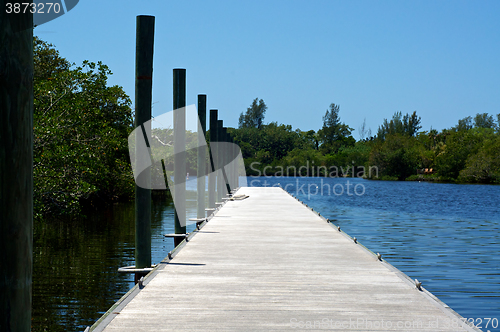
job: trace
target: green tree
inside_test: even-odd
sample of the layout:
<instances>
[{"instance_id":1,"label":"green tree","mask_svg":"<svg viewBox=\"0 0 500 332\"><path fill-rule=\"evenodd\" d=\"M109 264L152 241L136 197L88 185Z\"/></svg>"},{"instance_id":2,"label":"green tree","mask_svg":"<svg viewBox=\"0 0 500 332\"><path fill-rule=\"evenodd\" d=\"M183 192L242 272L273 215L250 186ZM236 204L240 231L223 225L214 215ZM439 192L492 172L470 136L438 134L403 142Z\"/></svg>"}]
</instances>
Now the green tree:
<instances>
[{"instance_id":1,"label":"green tree","mask_svg":"<svg viewBox=\"0 0 500 332\"><path fill-rule=\"evenodd\" d=\"M69 61L62 57L52 44L43 41L36 36L34 38L34 51L36 56L34 58L34 78L40 81L53 79L57 75L69 70L72 65Z\"/></svg>"},{"instance_id":2,"label":"green tree","mask_svg":"<svg viewBox=\"0 0 500 332\"><path fill-rule=\"evenodd\" d=\"M443 151L444 143L440 140L441 136L435 129L431 129L429 132L425 131L418 133L415 138L418 143L420 147L419 151L421 160L421 168L434 168L435 159L437 155Z\"/></svg>"},{"instance_id":3,"label":"green tree","mask_svg":"<svg viewBox=\"0 0 500 332\"><path fill-rule=\"evenodd\" d=\"M340 105L332 103L323 117L323 128L317 132L321 143L321 149L323 153L335 153L343 146L350 146L354 144L355 140L352 138L351 133L353 129L340 121L339 113L340 109Z\"/></svg>"},{"instance_id":4,"label":"green tree","mask_svg":"<svg viewBox=\"0 0 500 332\"><path fill-rule=\"evenodd\" d=\"M477 153L469 156L466 161L464 169L460 171L458 180L462 182L496 183L500 183L500 135L494 138L485 140Z\"/></svg>"},{"instance_id":5,"label":"green tree","mask_svg":"<svg viewBox=\"0 0 500 332\"><path fill-rule=\"evenodd\" d=\"M421 117L417 116L416 111L414 111L411 115L407 114L403 117L403 121L404 133L409 136L411 137L415 136L419 129L423 127L420 125L421 121Z\"/></svg>"},{"instance_id":6,"label":"green tree","mask_svg":"<svg viewBox=\"0 0 500 332\"><path fill-rule=\"evenodd\" d=\"M333 166L341 167L354 166L363 166L368 167L369 156L372 148L372 143L364 141L357 141L354 145L350 146L345 146L339 149L339 151L335 154L327 155L326 163L328 167Z\"/></svg>"},{"instance_id":7,"label":"green tree","mask_svg":"<svg viewBox=\"0 0 500 332\"><path fill-rule=\"evenodd\" d=\"M401 112L396 112L391 120L384 119L383 124L379 128L377 134L377 138L384 140L387 135L392 135L396 134L405 135L412 137L421 129L420 122L421 124L421 118L417 116L416 111L414 111L411 115L407 114L403 116Z\"/></svg>"},{"instance_id":8,"label":"green tree","mask_svg":"<svg viewBox=\"0 0 500 332\"><path fill-rule=\"evenodd\" d=\"M35 211L39 216L49 213L72 213L80 211L82 201L94 202L115 200L133 194L133 181L128 153L127 138L133 127L131 101L120 86L107 87L107 77L112 73L105 64L84 61L82 66L74 68L66 59L61 57L52 45L35 37L34 44L34 157Z\"/></svg>"},{"instance_id":9,"label":"green tree","mask_svg":"<svg viewBox=\"0 0 500 332\"><path fill-rule=\"evenodd\" d=\"M245 113L241 112L239 119L239 128L260 128L263 124L264 119L267 108L265 102L261 99L255 98L250 106Z\"/></svg>"},{"instance_id":10,"label":"green tree","mask_svg":"<svg viewBox=\"0 0 500 332\"><path fill-rule=\"evenodd\" d=\"M319 143L318 134L314 130L310 130L306 132L299 130L301 129L296 129L296 134L297 132L299 142L298 143L300 148L305 149L313 149L318 150L319 148Z\"/></svg>"},{"instance_id":11,"label":"green tree","mask_svg":"<svg viewBox=\"0 0 500 332\"><path fill-rule=\"evenodd\" d=\"M400 134L388 135L384 141L378 141L370 153L370 165L377 166L381 175L384 176L395 177L399 180L404 180L411 175L416 174L416 169L422 167L422 161L420 156L422 147L415 138Z\"/></svg>"},{"instance_id":12,"label":"green tree","mask_svg":"<svg viewBox=\"0 0 500 332\"><path fill-rule=\"evenodd\" d=\"M290 125L277 124L276 122L272 122L266 125L262 125L260 129L256 128L241 128L231 131L234 135L235 142L240 146L245 163L247 167L247 174L251 173L249 167L251 163L256 163L253 168L264 167L267 165L276 165L280 164L280 160L286 156L291 151L296 148L313 149L313 143L309 141L310 137L308 135L304 135L299 131L294 131Z\"/></svg>"},{"instance_id":13,"label":"green tree","mask_svg":"<svg viewBox=\"0 0 500 332\"><path fill-rule=\"evenodd\" d=\"M283 173L279 175L298 176L325 176L329 174L324 174L326 169L319 169L320 173L321 174L317 174L319 166L324 165L324 157L319 151L311 149L306 150L297 148L289 152L285 158L281 162L280 166L282 167Z\"/></svg>"},{"instance_id":14,"label":"green tree","mask_svg":"<svg viewBox=\"0 0 500 332\"><path fill-rule=\"evenodd\" d=\"M477 113L475 117L474 118L474 127L479 128L495 128L495 123L494 119L492 115L488 115L488 113Z\"/></svg>"},{"instance_id":15,"label":"green tree","mask_svg":"<svg viewBox=\"0 0 500 332\"><path fill-rule=\"evenodd\" d=\"M472 119L471 115L458 121L458 125L452 128L453 130L458 131L466 131L473 128Z\"/></svg>"},{"instance_id":16,"label":"green tree","mask_svg":"<svg viewBox=\"0 0 500 332\"><path fill-rule=\"evenodd\" d=\"M474 128L468 130L452 131L446 138L446 143L441 153L436 158L436 166L438 173L448 179L457 179L461 170L463 170L466 166L466 162L469 156L476 154L485 140L493 138L494 134L493 129L487 128Z\"/></svg>"}]
</instances>

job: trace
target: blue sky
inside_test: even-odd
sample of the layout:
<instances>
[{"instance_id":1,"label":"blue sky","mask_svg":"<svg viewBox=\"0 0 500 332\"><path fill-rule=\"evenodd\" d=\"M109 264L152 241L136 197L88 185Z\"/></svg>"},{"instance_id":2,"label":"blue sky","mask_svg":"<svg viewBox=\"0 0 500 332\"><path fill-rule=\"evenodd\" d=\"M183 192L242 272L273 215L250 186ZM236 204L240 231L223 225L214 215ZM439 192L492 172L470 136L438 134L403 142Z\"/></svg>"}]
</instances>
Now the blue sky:
<instances>
[{"instance_id":1,"label":"blue sky","mask_svg":"<svg viewBox=\"0 0 500 332\"><path fill-rule=\"evenodd\" d=\"M255 97L264 99L268 107L265 122L276 121L304 130L321 129L323 116L330 103L340 104L341 120L355 129L353 136L358 139L358 130L364 119L374 134L384 118L391 118L395 111L406 113L416 111L422 118L422 130L450 128L461 118L478 113L500 114L500 1L335 1L331 0L295 1L261 0L245 1L174 1L82 0L72 11L35 29L34 34L55 45L62 56L79 65L83 60L102 61L114 72L109 81L111 85L121 85L133 100L135 64L135 24L137 15L152 15L156 17L153 86L154 116L170 111L172 107L172 68L187 68L187 104L196 103L197 94L207 94L207 108L217 108L226 126L237 126L239 114L245 111Z\"/></svg>"}]
</instances>

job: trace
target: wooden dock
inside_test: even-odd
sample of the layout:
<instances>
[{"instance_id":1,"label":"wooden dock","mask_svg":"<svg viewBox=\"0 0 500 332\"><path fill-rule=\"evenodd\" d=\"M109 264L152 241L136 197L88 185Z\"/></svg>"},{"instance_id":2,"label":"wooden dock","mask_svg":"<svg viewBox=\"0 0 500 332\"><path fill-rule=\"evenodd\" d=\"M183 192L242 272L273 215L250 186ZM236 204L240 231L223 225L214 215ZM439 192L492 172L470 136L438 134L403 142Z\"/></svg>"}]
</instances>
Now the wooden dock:
<instances>
[{"instance_id":1,"label":"wooden dock","mask_svg":"<svg viewBox=\"0 0 500 332\"><path fill-rule=\"evenodd\" d=\"M137 285L109 310L90 330L96 331L243 331L323 330L378 331L481 331L462 324L460 316L423 288L419 291L411 279L350 238L344 233L280 188L259 188L245 187L239 189L238 194L248 194L248 199L227 202L204 226L173 252L172 259L166 259L145 278L143 286Z\"/></svg>"}]
</instances>

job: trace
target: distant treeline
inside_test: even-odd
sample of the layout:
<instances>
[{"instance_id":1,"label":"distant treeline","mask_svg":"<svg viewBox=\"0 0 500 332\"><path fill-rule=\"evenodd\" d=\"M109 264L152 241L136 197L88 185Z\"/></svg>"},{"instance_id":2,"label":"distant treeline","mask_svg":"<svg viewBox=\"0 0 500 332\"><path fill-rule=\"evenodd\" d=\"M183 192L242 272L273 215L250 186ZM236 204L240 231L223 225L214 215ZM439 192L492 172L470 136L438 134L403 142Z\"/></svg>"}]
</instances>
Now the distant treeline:
<instances>
[{"instance_id":1,"label":"distant treeline","mask_svg":"<svg viewBox=\"0 0 500 332\"><path fill-rule=\"evenodd\" d=\"M500 115L493 116L483 113L460 120L455 127L438 132L434 130L421 131L420 119L415 112L409 114L395 113L391 120L384 119L375 136L363 123L360 129L360 137L357 141L352 135L353 129L340 121L340 106L332 103L323 118L323 127L318 130L303 131L284 124L264 123L267 106L263 100L255 99L247 110L240 115L238 128L227 129L241 148L248 175L307 176L361 176L378 179L405 180L424 180L482 183L500 183ZM111 72L105 64L85 61L78 67L61 56L53 46L35 37L34 42L34 182L35 217L40 218L46 215L83 213L85 206L93 206L134 198L134 184L128 151L128 136L133 129L133 112L130 99L120 86L107 87L107 79ZM187 156L187 173L196 174L196 156L193 149ZM159 144L166 142L171 133L167 130L155 134ZM188 133L186 137L189 145L196 144L196 134Z\"/></svg>"},{"instance_id":2,"label":"distant treeline","mask_svg":"<svg viewBox=\"0 0 500 332\"><path fill-rule=\"evenodd\" d=\"M459 120L457 126L437 132L437 130L421 131L421 119L416 112L404 115L397 111L390 120L384 119L375 136L371 136L371 131L363 124L359 130L361 138L356 141L352 135L353 129L340 121L339 113L340 109L339 105L331 104L323 119L323 127L317 131L312 130L305 132L298 129L293 130L291 126L276 123L262 124L263 114L259 114L259 125L254 121L240 122L239 128L231 131L241 147L246 167L247 175L308 176L362 176L367 178L387 180L424 180L469 183L485 183L496 184L500 183L500 114L495 116L485 113L481 113ZM248 117L256 112L252 110L256 104L255 100L240 119Z\"/></svg>"}]
</instances>

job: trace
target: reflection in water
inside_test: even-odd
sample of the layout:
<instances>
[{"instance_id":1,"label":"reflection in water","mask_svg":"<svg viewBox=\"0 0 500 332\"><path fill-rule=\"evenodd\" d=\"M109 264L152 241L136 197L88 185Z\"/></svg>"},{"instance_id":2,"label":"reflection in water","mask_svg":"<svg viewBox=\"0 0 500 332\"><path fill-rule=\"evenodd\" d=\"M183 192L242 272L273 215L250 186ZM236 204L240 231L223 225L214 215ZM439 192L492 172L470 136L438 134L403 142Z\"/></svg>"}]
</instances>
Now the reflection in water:
<instances>
[{"instance_id":1,"label":"reflection in water","mask_svg":"<svg viewBox=\"0 0 500 332\"><path fill-rule=\"evenodd\" d=\"M49 221L35 224L34 253L33 302L33 331L63 331L74 330L89 323L96 315L95 310L104 311L128 289L128 276L116 273L116 267L126 265L133 259L134 251L126 244L134 241L133 204L115 206L99 215L93 215L87 220L71 220Z\"/></svg>"},{"instance_id":2,"label":"reflection in water","mask_svg":"<svg viewBox=\"0 0 500 332\"><path fill-rule=\"evenodd\" d=\"M466 318L500 318L500 219L500 186L484 185L467 185L403 182L370 181L361 179L330 178L255 178L254 186L264 186L264 179L268 186L279 184L330 220L374 252L380 252L387 261L414 279L422 281L425 288ZM336 185L339 193L341 188L350 188L350 196L345 189L343 194L337 195L331 190L328 196L328 190ZM362 193L360 185L364 187L364 194L357 196L353 189L358 184L358 193ZM489 325L488 330L499 331Z\"/></svg>"},{"instance_id":3,"label":"reflection in water","mask_svg":"<svg viewBox=\"0 0 500 332\"><path fill-rule=\"evenodd\" d=\"M33 318L32 329L35 332L42 331L83 331L86 326L90 326L133 286L133 275L118 273L117 268L134 264L135 235L134 202L118 204L99 212L87 212L89 218L77 220L49 220L45 222L36 222L34 234ZM173 206L171 202L163 203L154 201L152 212L152 260L154 264L160 262L173 247L172 239L164 238L163 234L174 232L173 221ZM188 216L193 218L193 203L188 208Z\"/></svg>"}]
</instances>

